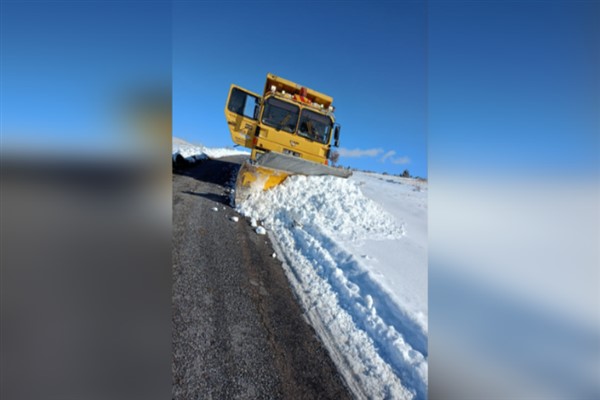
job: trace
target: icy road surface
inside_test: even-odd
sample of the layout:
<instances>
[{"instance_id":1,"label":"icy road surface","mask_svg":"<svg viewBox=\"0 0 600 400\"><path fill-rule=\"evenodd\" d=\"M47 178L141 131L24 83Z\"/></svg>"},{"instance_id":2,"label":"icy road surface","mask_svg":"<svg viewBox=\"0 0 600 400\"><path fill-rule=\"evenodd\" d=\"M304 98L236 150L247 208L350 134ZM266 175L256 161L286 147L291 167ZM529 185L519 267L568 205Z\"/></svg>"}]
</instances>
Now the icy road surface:
<instances>
[{"instance_id":1,"label":"icy road surface","mask_svg":"<svg viewBox=\"0 0 600 400\"><path fill-rule=\"evenodd\" d=\"M243 215L263 223L276 246L290 282L312 324L327 347L338 368L357 397L376 398L427 399L427 223L427 183L415 180L376 174L356 173L350 178L293 176L271 191L255 193L236 209Z\"/></svg>"}]
</instances>

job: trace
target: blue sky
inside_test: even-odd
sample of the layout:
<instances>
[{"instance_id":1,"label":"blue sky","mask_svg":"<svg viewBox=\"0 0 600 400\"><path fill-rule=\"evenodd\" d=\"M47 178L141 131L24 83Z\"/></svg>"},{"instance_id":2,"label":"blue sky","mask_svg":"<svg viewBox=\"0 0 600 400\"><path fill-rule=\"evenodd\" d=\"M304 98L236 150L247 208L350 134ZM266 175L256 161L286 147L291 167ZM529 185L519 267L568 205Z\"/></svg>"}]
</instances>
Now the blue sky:
<instances>
[{"instance_id":1,"label":"blue sky","mask_svg":"<svg viewBox=\"0 0 600 400\"><path fill-rule=\"evenodd\" d=\"M173 85L174 134L210 146L231 146L223 111L230 83L260 92L269 71L333 96L338 120L342 125L341 145L348 155L340 163L359 168L399 174L406 168L414 175L429 176L433 171L472 170L566 172L572 174L599 173L600 103L600 1L560 1L300 2L175 2L121 1L117 2L1 1L2 143L12 138L29 138L45 146L68 141L90 146L116 134L123 97L142 85Z\"/></svg>"},{"instance_id":2,"label":"blue sky","mask_svg":"<svg viewBox=\"0 0 600 400\"><path fill-rule=\"evenodd\" d=\"M81 1L2 1L1 5L1 55L2 143L17 142L17 149L38 146L42 151L65 146L84 148L89 151L103 145L111 149L127 140L123 119L129 96L141 88L171 86L171 2L121 1L117 2Z\"/></svg>"},{"instance_id":3,"label":"blue sky","mask_svg":"<svg viewBox=\"0 0 600 400\"><path fill-rule=\"evenodd\" d=\"M541 1L475 2L431 2L429 6L428 75L428 135L429 171L444 173L451 169L525 174L598 174L600 121L600 1Z\"/></svg>"},{"instance_id":4,"label":"blue sky","mask_svg":"<svg viewBox=\"0 0 600 400\"><path fill-rule=\"evenodd\" d=\"M426 115L426 10L425 2L310 2L265 2L175 2L173 10L173 131L175 135L210 146L232 146L223 112L230 84L234 83L256 92L262 92L267 72L273 73L332 96L336 107L336 119L342 126L340 163L358 168L398 174L407 169L414 175L427 176Z\"/></svg>"}]
</instances>

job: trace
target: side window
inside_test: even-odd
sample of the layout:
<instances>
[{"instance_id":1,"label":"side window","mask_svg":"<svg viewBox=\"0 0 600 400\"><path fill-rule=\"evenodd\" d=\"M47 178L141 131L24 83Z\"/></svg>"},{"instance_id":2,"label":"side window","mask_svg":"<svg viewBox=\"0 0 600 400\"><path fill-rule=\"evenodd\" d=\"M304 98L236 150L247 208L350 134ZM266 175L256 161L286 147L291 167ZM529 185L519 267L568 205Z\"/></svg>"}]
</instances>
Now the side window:
<instances>
[{"instance_id":1,"label":"side window","mask_svg":"<svg viewBox=\"0 0 600 400\"><path fill-rule=\"evenodd\" d=\"M237 88L233 88L228 105L228 109L233 112L240 115L256 120L258 116L259 103L258 98L243 91Z\"/></svg>"}]
</instances>

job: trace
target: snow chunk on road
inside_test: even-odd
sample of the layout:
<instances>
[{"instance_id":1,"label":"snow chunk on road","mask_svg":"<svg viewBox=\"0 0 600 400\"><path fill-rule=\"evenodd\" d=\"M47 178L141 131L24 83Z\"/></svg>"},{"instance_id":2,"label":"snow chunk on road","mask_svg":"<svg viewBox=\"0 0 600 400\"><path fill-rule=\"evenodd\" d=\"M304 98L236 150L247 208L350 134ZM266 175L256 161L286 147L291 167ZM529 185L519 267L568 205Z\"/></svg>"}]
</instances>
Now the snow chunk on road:
<instances>
[{"instance_id":1,"label":"snow chunk on road","mask_svg":"<svg viewBox=\"0 0 600 400\"><path fill-rule=\"evenodd\" d=\"M265 235L266 233L266 229L264 227L260 226L256 228L256 233L260 235Z\"/></svg>"}]
</instances>

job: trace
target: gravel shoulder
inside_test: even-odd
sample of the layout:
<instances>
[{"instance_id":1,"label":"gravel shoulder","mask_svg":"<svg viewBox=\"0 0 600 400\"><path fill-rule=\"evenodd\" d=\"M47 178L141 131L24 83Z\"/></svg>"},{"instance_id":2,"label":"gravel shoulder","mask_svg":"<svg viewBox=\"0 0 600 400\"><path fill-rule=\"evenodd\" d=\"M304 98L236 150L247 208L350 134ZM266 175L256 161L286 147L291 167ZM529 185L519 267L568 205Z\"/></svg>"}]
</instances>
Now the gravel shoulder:
<instances>
[{"instance_id":1,"label":"gravel shoulder","mask_svg":"<svg viewBox=\"0 0 600 400\"><path fill-rule=\"evenodd\" d=\"M173 172L173 335L173 398L181 399L212 398L319 398L343 399L351 397L328 354L307 322L290 288L279 259L271 257L274 251L267 236L257 235L241 215L236 223L228 218L238 214L229 206L228 183L245 157L237 156L205 161L186 169Z\"/></svg>"}]
</instances>

